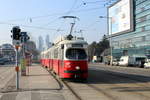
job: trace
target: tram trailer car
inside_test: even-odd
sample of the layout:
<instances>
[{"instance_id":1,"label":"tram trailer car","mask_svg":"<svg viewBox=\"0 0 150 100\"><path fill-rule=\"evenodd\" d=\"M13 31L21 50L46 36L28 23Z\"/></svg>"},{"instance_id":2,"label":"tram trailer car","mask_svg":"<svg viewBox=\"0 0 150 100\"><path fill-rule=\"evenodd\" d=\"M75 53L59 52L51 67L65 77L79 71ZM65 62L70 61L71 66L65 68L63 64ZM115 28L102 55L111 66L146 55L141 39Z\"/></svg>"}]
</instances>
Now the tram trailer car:
<instances>
[{"instance_id":1,"label":"tram trailer car","mask_svg":"<svg viewBox=\"0 0 150 100\"><path fill-rule=\"evenodd\" d=\"M52 70L61 78L74 78L87 79L88 75L88 70L87 47L88 45L86 41L85 42L83 38L72 37L71 39L67 37L66 37L58 41L49 49L48 50L41 53L41 62L42 66L46 67L51 70Z\"/></svg>"}]
</instances>

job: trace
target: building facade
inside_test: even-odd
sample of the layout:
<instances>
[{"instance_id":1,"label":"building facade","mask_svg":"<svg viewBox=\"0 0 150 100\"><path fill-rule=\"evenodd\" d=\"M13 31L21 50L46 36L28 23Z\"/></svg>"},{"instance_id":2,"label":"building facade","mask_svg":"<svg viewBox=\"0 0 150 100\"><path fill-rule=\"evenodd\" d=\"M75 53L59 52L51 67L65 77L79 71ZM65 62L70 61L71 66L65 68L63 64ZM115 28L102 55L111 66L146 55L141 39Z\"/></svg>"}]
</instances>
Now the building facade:
<instances>
[{"instance_id":1,"label":"building facade","mask_svg":"<svg viewBox=\"0 0 150 100\"><path fill-rule=\"evenodd\" d=\"M112 54L114 58L120 58L121 56L130 55L128 56L137 55L143 55L149 57L150 57L150 1L148 0L133 0L133 19L134 31L130 32L129 32L115 36L113 36L111 41L112 43Z\"/></svg>"},{"instance_id":2,"label":"building facade","mask_svg":"<svg viewBox=\"0 0 150 100\"><path fill-rule=\"evenodd\" d=\"M12 60L15 60L15 57L16 55L14 47L10 44L2 44L4 45L0 46L0 57L3 58L8 58Z\"/></svg>"},{"instance_id":3,"label":"building facade","mask_svg":"<svg viewBox=\"0 0 150 100\"><path fill-rule=\"evenodd\" d=\"M38 49L41 53L42 52L44 47L43 48L44 44L44 41L42 36L39 36L38 41Z\"/></svg>"}]
</instances>

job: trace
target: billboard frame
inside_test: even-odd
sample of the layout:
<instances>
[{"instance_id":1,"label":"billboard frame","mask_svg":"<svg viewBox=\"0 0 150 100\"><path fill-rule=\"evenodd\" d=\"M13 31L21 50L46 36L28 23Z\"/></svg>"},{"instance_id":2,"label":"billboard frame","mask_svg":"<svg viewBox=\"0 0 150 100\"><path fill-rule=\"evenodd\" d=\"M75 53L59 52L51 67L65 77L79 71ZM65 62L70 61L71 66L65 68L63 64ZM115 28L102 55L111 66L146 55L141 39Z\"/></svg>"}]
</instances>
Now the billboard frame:
<instances>
[{"instance_id":1,"label":"billboard frame","mask_svg":"<svg viewBox=\"0 0 150 100\"><path fill-rule=\"evenodd\" d=\"M109 22L110 24L109 19L109 9L117 4L123 0L118 0L118 1L107 7L107 14L108 18L107 19L107 25L108 27L107 28L108 32L108 36L111 37L120 36L118 35L126 34L130 32L133 32L135 30L134 25L135 24L134 21L134 0L129 0L130 2L130 25L131 23L130 29L124 31L118 32L114 34L110 33L112 34L109 34L110 30L109 29Z\"/></svg>"}]
</instances>

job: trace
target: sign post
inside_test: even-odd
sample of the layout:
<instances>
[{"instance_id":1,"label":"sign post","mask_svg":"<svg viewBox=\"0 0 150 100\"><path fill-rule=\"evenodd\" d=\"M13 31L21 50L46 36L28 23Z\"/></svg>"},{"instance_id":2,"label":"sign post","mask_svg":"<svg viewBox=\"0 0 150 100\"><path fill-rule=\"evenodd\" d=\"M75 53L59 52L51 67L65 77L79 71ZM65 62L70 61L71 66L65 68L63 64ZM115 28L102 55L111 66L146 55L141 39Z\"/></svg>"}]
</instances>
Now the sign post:
<instances>
[{"instance_id":1,"label":"sign post","mask_svg":"<svg viewBox=\"0 0 150 100\"><path fill-rule=\"evenodd\" d=\"M21 32L21 37L22 49L22 53L21 66L21 74L22 76L26 76L26 66L27 68L26 61L26 57L25 52L26 54L25 49L25 43L30 39L27 33L28 32Z\"/></svg>"},{"instance_id":2,"label":"sign post","mask_svg":"<svg viewBox=\"0 0 150 100\"><path fill-rule=\"evenodd\" d=\"M20 35L21 37L20 33L21 29L20 30L19 26L14 26L11 31L12 33L12 37L11 35L12 39L12 42L16 50L16 64L15 68L16 72L16 89L19 90L19 49L21 41L20 40Z\"/></svg>"},{"instance_id":3,"label":"sign post","mask_svg":"<svg viewBox=\"0 0 150 100\"><path fill-rule=\"evenodd\" d=\"M19 46L15 46L16 52L16 66L15 71L16 69L16 88L18 91L19 87L19 55L18 57L19 53L18 52Z\"/></svg>"}]
</instances>

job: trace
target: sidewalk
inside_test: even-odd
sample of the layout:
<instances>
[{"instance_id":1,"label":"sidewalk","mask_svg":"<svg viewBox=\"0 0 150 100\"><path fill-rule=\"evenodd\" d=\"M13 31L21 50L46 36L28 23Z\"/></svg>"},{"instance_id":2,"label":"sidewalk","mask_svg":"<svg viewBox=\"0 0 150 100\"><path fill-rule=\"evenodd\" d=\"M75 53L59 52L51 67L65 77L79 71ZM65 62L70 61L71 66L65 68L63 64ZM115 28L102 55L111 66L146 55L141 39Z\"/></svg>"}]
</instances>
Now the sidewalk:
<instances>
[{"instance_id":1,"label":"sidewalk","mask_svg":"<svg viewBox=\"0 0 150 100\"><path fill-rule=\"evenodd\" d=\"M60 90L61 88L58 83L49 73L46 69L43 68L39 65L34 65L29 67L29 75L27 72L27 76L21 76L20 79L20 84L19 91L17 91L15 87L16 85L16 79L14 76L13 80L12 78L5 88L1 94L0 92L0 100L64 100L65 98L61 91Z\"/></svg>"},{"instance_id":2,"label":"sidewalk","mask_svg":"<svg viewBox=\"0 0 150 100\"><path fill-rule=\"evenodd\" d=\"M45 70L45 69L38 65L34 65L30 67L29 68L29 73L27 73L27 76L22 76L20 79L20 88L24 90L59 90L60 88L58 82L50 75L48 71Z\"/></svg>"}]
</instances>

